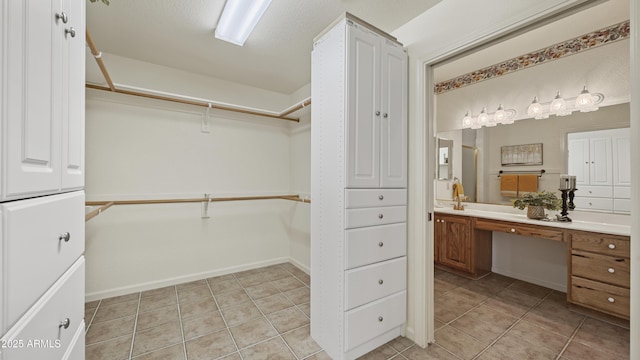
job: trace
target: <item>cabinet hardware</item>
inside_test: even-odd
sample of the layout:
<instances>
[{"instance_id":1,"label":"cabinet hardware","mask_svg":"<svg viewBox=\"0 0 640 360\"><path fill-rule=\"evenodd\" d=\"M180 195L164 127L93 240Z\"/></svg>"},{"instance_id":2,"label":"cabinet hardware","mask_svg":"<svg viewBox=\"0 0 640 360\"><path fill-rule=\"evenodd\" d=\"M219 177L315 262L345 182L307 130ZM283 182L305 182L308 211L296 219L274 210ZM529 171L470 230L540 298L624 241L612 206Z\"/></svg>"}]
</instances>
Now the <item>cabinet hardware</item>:
<instances>
[{"instance_id":1,"label":"cabinet hardware","mask_svg":"<svg viewBox=\"0 0 640 360\"><path fill-rule=\"evenodd\" d=\"M609 243L608 248L613 250L614 249L616 248L615 244L610 244Z\"/></svg>"},{"instance_id":2,"label":"cabinet hardware","mask_svg":"<svg viewBox=\"0 0 640 360\"><path fill-rule=\"evenodd\" d=\"M70 320L71 319L67 318L59 323L59 328L62 328L67 329L70 325Z\"/></svg>"},{"instance_id":3,"label":"cabinet hardware","mask_svg":"<svg viewBox=\"0 0 640 360\"><path fill-rule=\"evenodd\" d=\"M69 232L65 232L61 234L60 233L58 240L60 241L65 240L63 241L68 242L70 239L70 234Z\"/></svg>"},{"instance_id":4,"label":"cabinet hardware","mask_svg":"<svg viewBox=\"0 0 640 360\"><path fill-rule=\"evenodd\" d=\"M379 242L378 245L379 247L383 247L384 243L383 242Z\"/></svg>"},{"instance_id":5,"label":"cabinet hardware","mask_svg":"<svg viewBox=\"0 0 640 360\"><path fill-rule=\"evenodd\" d=\"M384 118L388 118L388 114L386 113L384 113L383 116Z\"/></svg>"},{"instance_id":6,"label":"cabinet hardware","mask_svg":"<svg viewBox=\"0 0 640 360\"><path fill-rule=\"evenodd\" d=\"M614 303L615 301L616 300L612 297L609 297L608 300L610 303Z\"/></svg>"},{"instance_id":7,"label":"cabinet hardware","mask_svg":"<svg viewBox=\"0 0 640 360\"><path fill-rule=\"evenodd\" d=\"M75 38L76 34L76 32L74 28L72 27L68 28L70 29L65 29L65 35L68 34L73 38Z\"/></svg>"},{"instance_id":8,"label":"cabinet hardware","mask_svg":"<svg viewBox=\"0 0 640 360\"><path fill-rule=\"evenodd\" d=\"M381 285L383 284L383 280L381 279L377 282Z\"/></svg>"},{"instance_id":9,"label":"cabinet hardware","mask_svg":"<svg viewBox=\"0 0 640 360\"><path fill-rule=\"evenodd\" d=\"M615 274L615 269L614 268L610 268L609 267L608 272L613 274L614 272Z\"/></svg>"},{"instance_id":10,"label":"cabinet hardware","mask_svg":"<svg viewBox=\"0 0 640 360\"><path fill-rule=\"evenodd\" d=\"M377 116L379 116L381 114L380 111L376 111L375 114Z\"/></svg>"},{"instance_id":11,"label":"cabinet hardware","mask_svg":"<svg viewBox=\"0 0 640 360\"><path fill-rule=\"evenodd\" d=\"M56 13L55 16L56 20L60 20L60 18L65 25L68 21L68 17L66 13L64 12L60 12L62 13Z\"/></svg>"},{"instance_id":12,"label":"cabinet hardware","mask_svg":"<svg viewBox=\"0 0 640 360\"><path fill-rule=\"evenodd\" d=\"M513 233L517 232L516 231L516 229L512 228L509 230Z\"/></svg>"},{"instance_id":13,"label":"cabinet hardware","mask_svg":"<svg viewBox=\"0 0 640 360\"><path fill-rule=\"evenodd\" d=\"M379 200L383 200L384 198L384 196L383 195L379 195L378 198Z\"/></svg>"},{"instance_id":14,"label":"cabinet hardware","mask_svg":"<svg viewBox=\"0 0 640 360\"><path fill-rule=\"evenodd\" d=\"M379 219L383 219L384 215L382 214L380 214L378 215Z\"/></svg>"},{"instance_id":15,"label":"cabinet hardware","mask_svg":"<svg viewBox=\"0 0 640 360\"><path fill-rule=\"evenodd\" d=\"M383 317L381 316L379 316L378 319L379 322L382 322L383 321Z\"/></svg>"}]
</instances>

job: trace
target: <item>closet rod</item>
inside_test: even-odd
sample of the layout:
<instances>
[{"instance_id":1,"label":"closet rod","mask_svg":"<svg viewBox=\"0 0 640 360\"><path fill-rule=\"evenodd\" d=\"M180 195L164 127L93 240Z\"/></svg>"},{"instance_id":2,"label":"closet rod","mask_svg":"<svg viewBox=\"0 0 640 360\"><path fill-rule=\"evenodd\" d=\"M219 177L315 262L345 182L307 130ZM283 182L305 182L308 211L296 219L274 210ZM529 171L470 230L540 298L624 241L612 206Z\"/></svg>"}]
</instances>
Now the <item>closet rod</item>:
<instances>
[{"instance_id":1,"label":"closet rod","mask_svg":"<svg viewBox=\"0 0 640 360\"><path fill-rule=\"evenodd\" d=\"M206 198L174 199L162 199L140 200L126 200L104 201L86 201L86 206L92 206L105 205L111 203L114 205L124 205L147 204L185 203L202 202L212 201L210 202L236 201L257 200L280 199L311 203L309 199L303 199L296 195L273 195L271 196L257 196L237 197L215 198Z\"/></svg>"},{"instance_id":2,"label":"closet rod","mask_svg":"<svg viewBox=\"0 0 640 360\"><path fill-rule=\"evenodd\" d=\"M285 110L278 115L283 116L287 116L292 113L301 109L311 104L311 98L308 98L304 100L304 101Z\"/></svg>"},{"instance_id":3,"label":"closet rod","mask_svg":"<svg viewBox=\"0 0 640 360\"><path fill-rule=\"evenodd\" d=\"M89 47L91 52L95 59L106 81L109 86L109 91L116 91L114 84L106 68L102 59L102 54L97 48L89 32L88 27L86 30L86 41Z\"/></svg>"},{"instance_id":4,"label":"closet rod","mask_svg":"<svg viewBox=\"0 0 640 360\"><path fill-rule=\"evenodd\" d=\"M113 201L106 203L100 207L94 210L93 210L85 215L85 222L97 216L110 207L115 204Z\"/></svg>"}]
</instances>

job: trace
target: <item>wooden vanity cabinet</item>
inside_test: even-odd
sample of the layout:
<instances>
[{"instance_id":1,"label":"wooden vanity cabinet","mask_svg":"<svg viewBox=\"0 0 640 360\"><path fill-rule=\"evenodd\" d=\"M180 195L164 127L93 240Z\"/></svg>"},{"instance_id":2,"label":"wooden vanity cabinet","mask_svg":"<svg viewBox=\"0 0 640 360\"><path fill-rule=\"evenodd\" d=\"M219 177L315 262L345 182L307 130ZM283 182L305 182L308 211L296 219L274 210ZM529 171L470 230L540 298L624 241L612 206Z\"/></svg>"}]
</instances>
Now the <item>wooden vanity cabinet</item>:
<instances>
[{"instance_id":1,"label":"wooden vanity cabinet","mask_svg":"<svg viewBox=\"0 0 640 360\"><path fill-rule=\"evenodd\" d=\"M570 303L596 310L612 315L628 319L630 315L630 244L629 237L587 232L572 231L566 233L570 248L569 275L569 282L567 298Z\"/></svg>"},{"instance_id":2,"label":"wooden vanity cabinet","mask_svg":"<svg viewBox=\"0 0 640 360\"><path fill-rule=\"evenodd\" d=\"M491 253L492 249L491 238L491 233L486 231L476 230L473 223L475 219L470 217L445 214L435 214L435 251L434 260L436 264L462 273L475 279L491 271Z\"/></svg>"}]
</instances>

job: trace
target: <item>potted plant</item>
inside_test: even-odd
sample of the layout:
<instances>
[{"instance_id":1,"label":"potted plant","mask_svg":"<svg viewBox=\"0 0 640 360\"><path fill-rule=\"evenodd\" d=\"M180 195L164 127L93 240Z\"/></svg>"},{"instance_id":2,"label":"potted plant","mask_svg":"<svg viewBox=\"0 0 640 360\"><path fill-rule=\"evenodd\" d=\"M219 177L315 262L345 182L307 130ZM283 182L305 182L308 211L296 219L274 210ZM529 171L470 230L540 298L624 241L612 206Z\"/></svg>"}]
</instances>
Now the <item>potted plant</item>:
<instances>
[{"instance_id":1,"label":"potted plant","mask_svg":"<svg viewBox=\"0 0 640 360\"><path fill-rule=\"evenodd\" d=\"M513 207L516 207L522 211L527 206L527 217L533 219L542 219L546 218L544 209L553 210L559 210L561 207L561 200L556 197L555 193L543 191L541 192L524 194L521 198L513 199L512 202Z\"/></svg>"}]
</instances>

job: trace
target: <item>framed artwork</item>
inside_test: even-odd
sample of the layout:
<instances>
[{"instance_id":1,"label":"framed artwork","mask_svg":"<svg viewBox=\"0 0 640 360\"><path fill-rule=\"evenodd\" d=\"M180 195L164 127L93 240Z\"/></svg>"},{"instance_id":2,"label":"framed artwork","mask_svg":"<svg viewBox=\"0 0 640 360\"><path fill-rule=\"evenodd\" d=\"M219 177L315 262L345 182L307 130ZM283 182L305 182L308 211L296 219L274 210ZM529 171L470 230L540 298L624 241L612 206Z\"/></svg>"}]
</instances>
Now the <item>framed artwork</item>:
<instances>
[{"instance_id":1,"label":"framed artwork","mask_svg":"<svg viewBox=\"0 0 640 360\"><path fill-rule=\"evenodd\" d=\"M504 166L543 165L543 143L535 143L533 144L528 144L505 146L501 146L501 165Z\"/></svg>"}]
</instances>

